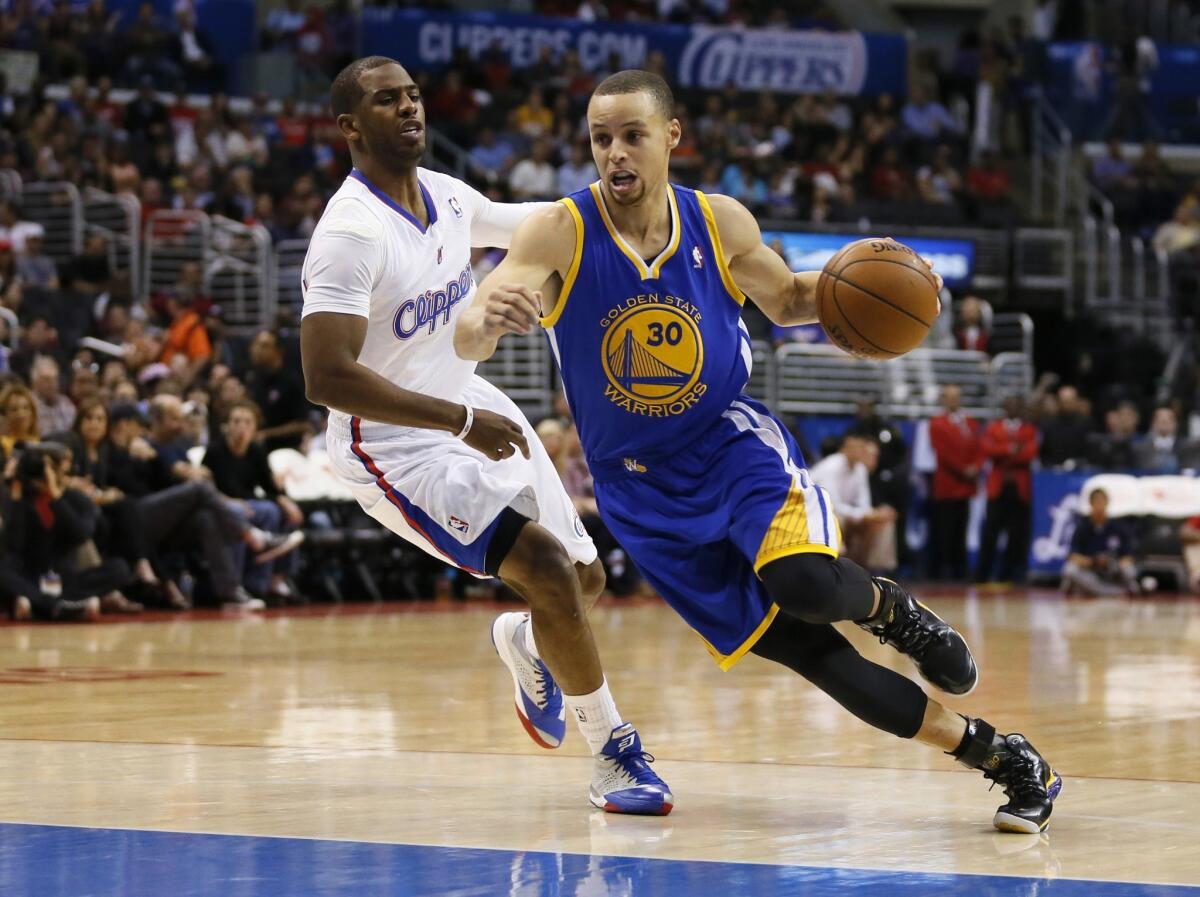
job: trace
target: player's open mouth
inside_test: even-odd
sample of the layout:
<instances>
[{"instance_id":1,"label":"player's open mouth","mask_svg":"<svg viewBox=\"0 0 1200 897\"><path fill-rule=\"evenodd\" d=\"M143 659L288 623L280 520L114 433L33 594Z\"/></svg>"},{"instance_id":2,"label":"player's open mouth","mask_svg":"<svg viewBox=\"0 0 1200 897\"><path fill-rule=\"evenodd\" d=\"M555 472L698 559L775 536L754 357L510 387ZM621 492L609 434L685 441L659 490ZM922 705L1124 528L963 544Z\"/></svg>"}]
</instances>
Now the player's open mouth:
<instances>
[{"instance_id":1,"label":"player's open mouth","mask_svg":"<svg viewBox=\"0 0 1200 897\"><path fill-rule=\"evenodd\" d=\"M629 191L634 184L637 178L635 174L628 172L617 172L610 175L609 180L610 186L615 193L624 193Z\"/></svg>"},{"instance_id":2,"label":"player's open mouth","mask_svg":"<svg viewBox=\"0 0 1200 897\"><path fill-rule=\"evenodd\" d=\"M422 125L418 122L412 122L403 126L400 130L400 134L405 137L414 138L418 137L423 133L424 129Z\"/></svg>"}]
</instances>

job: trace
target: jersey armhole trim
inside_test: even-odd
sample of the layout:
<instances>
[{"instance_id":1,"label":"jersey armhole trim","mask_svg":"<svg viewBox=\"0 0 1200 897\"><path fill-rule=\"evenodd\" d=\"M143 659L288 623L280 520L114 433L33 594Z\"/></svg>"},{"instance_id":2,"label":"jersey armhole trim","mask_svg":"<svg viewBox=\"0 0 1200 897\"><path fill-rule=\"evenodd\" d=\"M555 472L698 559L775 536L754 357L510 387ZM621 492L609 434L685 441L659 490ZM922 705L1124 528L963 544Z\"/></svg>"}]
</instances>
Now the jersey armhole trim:
<instances>
[{"instance_id":1,"label":"jersey armhole trim","mask_svg":"<svg viewBox=\"0 0 1200 897\"><path fill-rule=\"evenodd\" d=\"M542 318L540 322L544 329L550 329L557 323L563 313L578 274L581 263L584 247L584 223L580 213L573 200L568 197L559 200L569 211L574 221L575 231L575 244L574 255L564 280L555 309L551 314Z\"/></svg>"},{"instance_id":2,"label":"jersey armhole trim","mask_svg":"<svg viewBox=\"0 0 1200 897\"><path fill-rule=\"evenodd\" d=\"M705 194L699 191L694 192L703 215L723 284L732 299L740 306L744 305L746 296L737 286L729 270L712 209Z\"/></svg>"}]
</instances>

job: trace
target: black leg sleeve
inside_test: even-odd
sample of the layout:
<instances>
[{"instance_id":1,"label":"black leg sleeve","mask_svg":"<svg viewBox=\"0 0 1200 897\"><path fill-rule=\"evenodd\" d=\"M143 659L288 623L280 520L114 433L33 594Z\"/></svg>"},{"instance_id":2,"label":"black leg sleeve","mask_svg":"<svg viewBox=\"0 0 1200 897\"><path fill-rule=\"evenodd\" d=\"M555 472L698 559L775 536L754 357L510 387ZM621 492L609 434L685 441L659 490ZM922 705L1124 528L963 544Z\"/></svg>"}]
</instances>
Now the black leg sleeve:
<instances>
[{"instance_id":1,"label":"black leg sleeve","mask_svg":"<svg viewBox=\"0 0 1200 897\"><path fill-rule=\"evenodd\" d=\"M802 553L783 557L769 563L760 570L760 576L770 596L785 612L808 623L829 623L845 620L862 620L869 616L874 602L874 589L870 575L860 566L847 558L832 558L827 555L814 553Z\"/></svg>"},{"instance_id":2,"label":"black leg sleeve","mask_svg":"<svg viewBox=\"0 0 1200 897\"><path fill-rule=\"evenodd\" d=\"M752 649L752 653L786 666L810 681L857 717L872 726L902 738L912 738L921 728L928 700L922 689L906 677L863 658L848 641L829 624L813 625L780 613Z\"/></svg>"}]
</instances>

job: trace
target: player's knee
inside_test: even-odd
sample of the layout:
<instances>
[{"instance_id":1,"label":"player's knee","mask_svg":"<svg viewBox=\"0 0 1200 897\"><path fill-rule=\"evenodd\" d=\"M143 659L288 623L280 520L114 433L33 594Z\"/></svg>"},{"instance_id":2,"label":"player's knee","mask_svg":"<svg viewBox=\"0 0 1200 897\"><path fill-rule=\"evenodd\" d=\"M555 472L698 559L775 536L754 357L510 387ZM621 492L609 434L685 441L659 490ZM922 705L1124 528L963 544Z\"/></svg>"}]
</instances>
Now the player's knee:
<instances>
[{"instance_id":1,"label":"player's knee","mask_svg":"<svg viewBox=\"0 0 1200 897\"><path fill-rule=\"evenodd\" d=\"M603 591L607 583L605 571L601 560L597 559L586 565L575 565L578 573L582 598L587 606L591 606Z\"/></svg>"},{"instance_id":2,"label":"player's knee","mask_svg":"<svg viewBox=\"0 0 1200 897\"><path fill-rule=\"evenodd\" d=\"M781 558L766 565L760 572L760 576L772 600L790 615L809 623L828 623L846 619L845 610L846 602L843 592L847 585L837 571L838 560L824 554L802 553Z\"/></svg>"},{"instance_id":3,"label":"player's knee","mask_svg":"<svg viewBox=\"0 0 1200 897\"><path fill-rule=\"evenodd\" d=\"M561 606L563 601L579 595L580 581L574 565L562 544L548 531L539 525L531 523L525 526L498 570L501 579L514 585L534 608L542 605Z\"/></svg>"}]
</instances>

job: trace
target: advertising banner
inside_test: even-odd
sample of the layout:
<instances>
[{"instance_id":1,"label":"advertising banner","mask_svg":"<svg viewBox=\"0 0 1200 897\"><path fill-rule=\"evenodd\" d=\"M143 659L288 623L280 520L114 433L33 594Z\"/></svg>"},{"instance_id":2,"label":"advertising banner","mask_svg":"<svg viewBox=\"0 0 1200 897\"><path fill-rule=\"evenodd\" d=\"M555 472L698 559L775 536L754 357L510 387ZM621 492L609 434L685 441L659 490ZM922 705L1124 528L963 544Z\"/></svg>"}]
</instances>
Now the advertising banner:
<instances>
[{"instance_id":1,"label":"advertising banner","mask_svg":"<svg viewBox=\"0 0 1200 897\"><path fill-rule=\"evenodd\" d=\"M763 234L764 240L768 245L777 240L781 242L787 262L793 271L806 271L821 270L831 257L847 243L864 238L864 234L838 233L801 233L777 231L768 231ZM970 283L974 270L975 246L971 240L929 239L904 236L899 239L923 257L929 260L950 288L966 287Z\"/></svg>"},{"instance_id":2,"label":"advertising banner","mask_svg":"<svg viewBox=\"0 0 1200 897\"><path fill-rule=\"evenodd\" d=\"M903 37L852 32L790 31L705 26L701 27L617 22L583 22L572 19L493 13L450 14L416 9L364 8L361 53L390 55L414 69L436 70L448 65L460 49L477 58L494 48L505 54L514 67L528 67L536 61L543 47L548 47L556 59L570 49L578 53L582 66L589 71L608 71L612 55L623 68L641 68L650 52L663 53L673 85L719 90L731 84L745 91L768 90L789 93L822 93L830 91L843 95L903 93L906 79L906 43Z\"/></svg>"}]
</instances>

